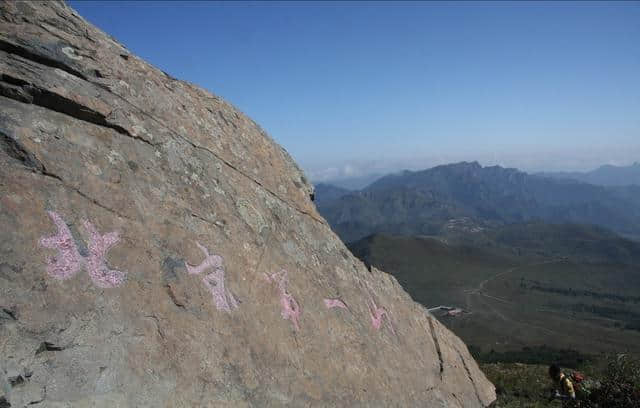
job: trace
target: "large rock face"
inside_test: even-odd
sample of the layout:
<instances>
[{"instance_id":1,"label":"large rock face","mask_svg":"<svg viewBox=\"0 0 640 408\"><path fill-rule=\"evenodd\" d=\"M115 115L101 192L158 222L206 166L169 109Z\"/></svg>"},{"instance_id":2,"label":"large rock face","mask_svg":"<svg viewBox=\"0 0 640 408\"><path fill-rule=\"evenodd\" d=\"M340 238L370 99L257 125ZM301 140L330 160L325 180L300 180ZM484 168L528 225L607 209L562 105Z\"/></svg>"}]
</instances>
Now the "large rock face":
<instances>
[{"instance_id":1,"label":"large rock face","mask_svg":"<svg viewBox=\"0 0 640 408\"><path fill-rule=\"evenodd\" d=\"M464 344L410 298L392 277L374 268L371 272L352 256L316 211L309 197L312 189L290 157L251 120L219 98L191 84L173 79L128 52L124 47L82 19L62 2L2 2L0 25L0 388L0 406L95 407L284 406L399 406L484 407L495 399L494 390L469 354Z\"/></svg>"}]
</instances>

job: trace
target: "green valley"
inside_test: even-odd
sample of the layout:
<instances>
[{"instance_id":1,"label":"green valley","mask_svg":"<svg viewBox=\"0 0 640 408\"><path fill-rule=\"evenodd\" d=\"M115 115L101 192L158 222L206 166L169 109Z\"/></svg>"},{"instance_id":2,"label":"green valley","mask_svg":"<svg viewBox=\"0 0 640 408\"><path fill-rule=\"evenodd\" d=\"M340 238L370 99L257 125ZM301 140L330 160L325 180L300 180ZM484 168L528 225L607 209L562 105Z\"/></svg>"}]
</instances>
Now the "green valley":
<instances>
[{"instance_id":1,"label":"green valley","mask_svg":"<svg viewBox=\"0 0 640 408\"><path fill-rule=\"evenodd\" d=\"M612 257L617 262L605 262L605 256L594 251L589 257L579 252L584 240L593 244L598 242L609 251L628 254L634 261L639 244L626 240L614 241L607 235L595 235L590 229L591 235L574 235L573 248L556 245L553 254L545 253L544 248L528 252L518 251L517 247L501 246L492 240L483 247L444 243L442 239L430 237L407 237L383 235L374 235L352 244L350 249L366 263L393 274L414 299L429 308L441 305L463 309L462 313L453 316L437 311L433 312L469 345L484 352L520 350L524 347L549 346L558 349L571 349L586 353L617 352L627 351L640 353L640 266L636 263L625 263L623 259ZM505 231L497 231L487 236L503 236ZM569 228L558 226L556 230Z\"/></svg>"}]
</instances>

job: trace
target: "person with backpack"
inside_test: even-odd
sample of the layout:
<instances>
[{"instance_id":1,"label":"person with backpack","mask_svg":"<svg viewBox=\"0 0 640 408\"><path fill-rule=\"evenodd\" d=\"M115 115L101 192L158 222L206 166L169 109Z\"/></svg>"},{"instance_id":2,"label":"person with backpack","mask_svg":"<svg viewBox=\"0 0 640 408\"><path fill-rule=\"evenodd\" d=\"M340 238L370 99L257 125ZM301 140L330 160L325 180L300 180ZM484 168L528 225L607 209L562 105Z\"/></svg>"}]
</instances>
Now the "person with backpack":
<instances>
[{"instance_id":1,"label":"person with backpack","mask_svg":"<svg viewBox=\"0 0 640 408\"><path fill-rule=\"evenodd\" d=\"M554 383L555 391L551 399L559 399L565 401L572 401L576 399L576 394L573 383L569 377L563 373L558 365L554 364L549 367L549 375Z\"/></svg>"}]
</instances>

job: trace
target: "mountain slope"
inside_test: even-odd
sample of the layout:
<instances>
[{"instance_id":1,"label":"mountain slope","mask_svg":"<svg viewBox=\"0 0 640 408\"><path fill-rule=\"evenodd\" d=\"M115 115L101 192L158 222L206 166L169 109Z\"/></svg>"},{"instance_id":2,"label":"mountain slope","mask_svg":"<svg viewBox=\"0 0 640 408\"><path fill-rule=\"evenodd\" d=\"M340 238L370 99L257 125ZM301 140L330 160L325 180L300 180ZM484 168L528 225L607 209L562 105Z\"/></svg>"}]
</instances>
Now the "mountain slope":
<instances>
[{"instance_id":1,"label":"mountain slope","mask_svg":"<svg viewBox=\"0 0 640 408\"><path fill-rule=\"evenodd\" d=\"M406 171L397 175L386 176L364 189L318 205L318 210L328 220L332 227L347 243L378 232L409 235L438 235L451 219L469 218L482 226L500 225L538 219L548 222L559 223L567 222L599 225L628 236L640 237L640 207L633 205L640 200L640 195L637 190L620 188L614 189L567 180L559 180L529 175L514 169L506 169L498 166L482 167L477 163L462 162L417 172Z\"/></svg>"},{"instance_id":2,"label":"mountain slope","mask_svg":"<svg viewBox=\"0 0 640 408\"><path fill-rule=\"evenodd\" d=\"M633 185L640 186L640 163L637 162L629 166L622 166L604 165L594 170L587 172L550 172L538 173L538 175L559 179L571 179L591 184L605 186L624 186Z\"/></svg>"},{"instance_id":3,"label":"mountain slope","mask_svg":"<svg viewBox=\"0 0 640 408\"><path fill-rule=\"evenodd\" d=\"M352 191L343 188L328 184L320 183L314 186L315 200L314 200L317 206L321 206L332 202L350 193Z\"/></svg>"}]
</instances>

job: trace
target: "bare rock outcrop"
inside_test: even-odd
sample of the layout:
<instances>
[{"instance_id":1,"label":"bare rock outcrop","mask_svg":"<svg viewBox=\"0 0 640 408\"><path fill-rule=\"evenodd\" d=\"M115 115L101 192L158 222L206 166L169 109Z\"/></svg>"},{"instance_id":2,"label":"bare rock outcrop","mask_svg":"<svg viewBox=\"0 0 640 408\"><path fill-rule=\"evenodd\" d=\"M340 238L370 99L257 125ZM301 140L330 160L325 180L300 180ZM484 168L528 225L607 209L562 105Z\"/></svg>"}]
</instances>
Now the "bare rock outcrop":
<instances>
[{"instance_id":1,"label":"bare rock outcrop","mask_svg":"<svg viewBox=\"0 0 640 408\"><path fill-rule=\"evenodd\" d=\"M317 211L309 197L312 189L288 154L268 137L259 126L225 101L191 84L174 79L143 61L60 2L0 2L0 407L55 407L386 406L481 407L495 400L494 390L469 354L465 345L409 297L391 275L368 269L350 254Z\"/></svg>"}]
</instances>

